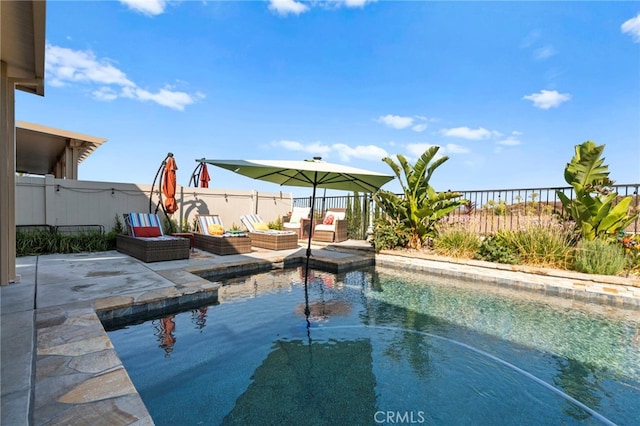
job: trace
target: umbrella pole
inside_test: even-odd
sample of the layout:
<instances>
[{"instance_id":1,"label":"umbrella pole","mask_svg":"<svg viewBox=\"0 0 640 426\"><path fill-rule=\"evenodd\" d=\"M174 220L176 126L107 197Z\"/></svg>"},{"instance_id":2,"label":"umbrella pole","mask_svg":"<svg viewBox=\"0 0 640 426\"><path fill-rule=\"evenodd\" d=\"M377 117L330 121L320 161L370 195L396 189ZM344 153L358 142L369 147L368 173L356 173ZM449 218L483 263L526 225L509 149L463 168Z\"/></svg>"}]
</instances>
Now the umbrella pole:
<instances>
[{"instance_id":1,"label":"umbrella pole","mask_svg":"<svg viewBox=\"0 0 640 426\"><path fill-rule=\"evenodd\" d=\"M149 201L149 213L153 213L152 209L153 201L153 194L156 182L157 180L158 182L158 177L161 176L164 170L165 164L166 166L166 161L169 156L167 155L159 167L154 178L151 188L151 191ZM160 201L162 201L162 199L161 195L159 195ZM161 183L159 181L159 187L161 187ZM158 191L161 193L161 190ZM157 210L156 208L156 212L157 214Z\"/></svg>"},{"instance_id":2,"label":"umbrella pole","mask_svg":"<svg viewBox=\"0 0 640 426\"><path fill-rule=\"evenodd\" d=\"M314 178L314 184L312 193L310 215L310 226L308 234L308 241L306 254L305 275L304 292L305 290L305 315L307 323L307 332L309 335L310 323L309 319L310 313L309 305L308 286L309 265L311 253L311 244L313 227L314 209L316 190L317 173L316 171Z\"/></svg>"}]
</instances>

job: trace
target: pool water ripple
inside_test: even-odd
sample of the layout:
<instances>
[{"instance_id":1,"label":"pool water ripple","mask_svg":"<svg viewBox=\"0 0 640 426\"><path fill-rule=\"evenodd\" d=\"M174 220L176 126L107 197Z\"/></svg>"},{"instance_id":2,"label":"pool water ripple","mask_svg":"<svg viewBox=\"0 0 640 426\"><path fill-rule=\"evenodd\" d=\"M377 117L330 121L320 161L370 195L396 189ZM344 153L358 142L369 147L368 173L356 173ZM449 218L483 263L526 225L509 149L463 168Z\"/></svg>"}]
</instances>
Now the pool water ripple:
<instances>
[{"instance_id":1,"label":"pool water ripple","mask_svg":"<svg viewBox=\"0 0 640 426\"><path fill-rule=\"evenodd\" d=\"M594 306L567 306L566 301L526 296L467 283L436 280L369 268L338 275L314 271L309 284L310 328L304 315L304 291L300 269L280 271L231 280L221 289L220 304L157 319L109 332L110 338L157 425L222 424L416 424L636 424L640 408L639 351L634 339L640 323L635 312L605 312Z\"/></svg>"}]
</instances>

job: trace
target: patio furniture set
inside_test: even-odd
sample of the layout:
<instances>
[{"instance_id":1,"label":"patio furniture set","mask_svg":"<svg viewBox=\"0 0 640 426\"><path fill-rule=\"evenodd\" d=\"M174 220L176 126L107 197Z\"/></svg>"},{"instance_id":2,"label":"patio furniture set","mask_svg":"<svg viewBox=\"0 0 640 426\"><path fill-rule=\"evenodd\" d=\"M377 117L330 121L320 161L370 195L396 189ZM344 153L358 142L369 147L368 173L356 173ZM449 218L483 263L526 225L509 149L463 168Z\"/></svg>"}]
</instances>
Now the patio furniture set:
<instances>
[{"instance_id":1,"label":"patio furniture set","mask_svg":"<svg viewBox=\"0 0 640 426\"><path fill-rule=\"evenodd\" d=\"M310 227L310 209L295 207L293 211L290 220L282 225L284 230L271 230L258 214L242 215L241 221L248 231L226 230L218 215L198 215L196 233L175 233L171 235L164 235L158 214L148 213L129 213L124 215L127 234L117 234L116 246L117 250L145 262L150 262L185 259L189 258L190 250L197 248L218 255L227 255L249 253L253 247L275 250L297 249L299 239L307 238ZM347 226L344 209L333 209L326 212L323 220L314 227L312 239L325 242L339 242L347 239Z\"/></svg>"}]
</instances>

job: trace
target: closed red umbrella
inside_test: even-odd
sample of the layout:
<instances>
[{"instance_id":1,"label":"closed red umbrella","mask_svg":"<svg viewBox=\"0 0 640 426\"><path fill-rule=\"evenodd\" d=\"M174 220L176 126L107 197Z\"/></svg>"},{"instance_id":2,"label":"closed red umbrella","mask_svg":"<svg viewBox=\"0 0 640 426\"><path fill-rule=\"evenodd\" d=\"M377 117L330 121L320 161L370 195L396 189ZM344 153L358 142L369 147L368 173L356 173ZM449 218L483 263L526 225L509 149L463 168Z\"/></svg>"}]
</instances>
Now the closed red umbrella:
<instances>
[{"instance_id":1,"label":"closed red umbrella","mask_svg":"<svg viewBox=\"0 0 640 426\"><path fill-rule=\"evenodd\" d=\"M202 167L201 169L199 178L200 182L200 187L204 188L208 188L209 186L210 177L208 173L207 166L206 164L202 163Z\"/></svg>"},{"instance_id":2,"label":"closed red umbrella","mask_svg":"<svg viewBox=\"0 0 640 426\"><path fill-rule=\"evenodd\" d=\"M178 169L172 154L170 153L166 162L162 180L162 190L165 197L164 205L167 213L171 214L178 210L177 202L175 198L176 190L176 170Z\"/></svg>"}]
</instances>

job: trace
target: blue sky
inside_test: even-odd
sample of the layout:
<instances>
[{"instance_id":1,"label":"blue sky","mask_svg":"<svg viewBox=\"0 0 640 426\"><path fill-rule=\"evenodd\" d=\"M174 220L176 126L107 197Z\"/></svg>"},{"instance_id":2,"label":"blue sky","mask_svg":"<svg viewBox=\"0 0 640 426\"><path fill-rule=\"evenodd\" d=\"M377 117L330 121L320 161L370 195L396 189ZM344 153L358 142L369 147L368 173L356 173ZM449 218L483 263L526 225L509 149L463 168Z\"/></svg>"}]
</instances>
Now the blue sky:
<instances>
[{"instance_id":1,"label":"blue sky","mask_svg":"<svg viewBox=\"0 0 640 426\"><path fill-rule=\"evenodd\" d=\"M83 2L47 1L45 98L19 93L16 97L16 119L109 139L78 169L81 180L150 183L167 152L174 152L178 168L178 183L186 186L199 158L234 159L305 159L321 155L325 160L384 173L392 173L381 157L402 154L413 161L430 145L441 146L440 153L451 158L435 172L431 182L437 191L565 186L562 172L576 145L588 139L604 145L612 179L620 183L640 183L640 4L636 2L416 2L348 0L344 1L188 1L140 0ZM211 187L292 192L303 197L309 190L258 182L211 166ZM384 188L396 191L400 186L394 181Z\"/></svg>"}]
</instances>

